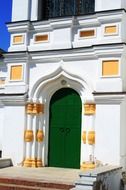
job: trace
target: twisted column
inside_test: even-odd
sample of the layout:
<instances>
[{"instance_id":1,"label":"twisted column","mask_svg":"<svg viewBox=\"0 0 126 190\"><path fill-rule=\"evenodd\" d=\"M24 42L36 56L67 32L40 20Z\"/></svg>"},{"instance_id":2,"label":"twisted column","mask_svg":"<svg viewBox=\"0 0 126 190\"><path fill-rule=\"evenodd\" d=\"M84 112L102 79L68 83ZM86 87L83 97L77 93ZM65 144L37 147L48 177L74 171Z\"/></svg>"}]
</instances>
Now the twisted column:
<instances>
[{"instance_id":1,"label":"twisted column","mask_svg":"<svg viewBox=\"0 0 126 190\"><path fill-rule=\"evenodd\" d=\"M32 144L34 137L32 127L32 123L33 117L32 113L33 107L33 103L28 103L26 106L27 122L27 127L25 131L24 132L24 139L26 148L25 157L23 164L23 166L27 167L31 167L31 150Z\"/></svg>"},{"instance_id":2,"label":"twisted column","mask_svg":"<svg viewBox=\"0 0 126 190\"><path fill-rule=\"evenodd\" d=\"M42 113L44 113L44 105L37 102L30 102L26 105L27 123L27 127L25 131L24 132L24 139L26 148L24 149L26 150L25 154L25 158L23 162L23 166L28 167L41 167L43 166L42 159L42 143L44 136L44 134L42 128Z\"/></svg>"},{"instance_id":3,"label":"twisted column","mask_svg":"<svg viewBox=\"0 0 126 190\"><path fill-rule=\"evenodd\" d=\"M84 105L84 111L85 119L84 124L85 122L85 127L83 129L82 134L83 146L85 147L84 152L85 156L84 157L85 160L83 162L81 166L81 169L85 170L86 169L91 169L95 168L94 155L95 138L95 130L94 125L95 119L96 105L93 103L87 103L85 104Z\"/></svg>"}]
</instances>

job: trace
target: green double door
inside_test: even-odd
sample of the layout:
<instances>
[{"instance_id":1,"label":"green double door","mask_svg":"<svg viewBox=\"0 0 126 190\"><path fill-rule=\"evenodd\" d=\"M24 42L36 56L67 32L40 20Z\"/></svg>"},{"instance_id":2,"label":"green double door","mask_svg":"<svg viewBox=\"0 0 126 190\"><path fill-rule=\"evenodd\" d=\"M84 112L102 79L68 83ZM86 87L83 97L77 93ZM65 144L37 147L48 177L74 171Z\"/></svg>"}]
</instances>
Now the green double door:
<instances>
[{"instance_id":1,"label":"green double door","mask_svg":"<svg viewBox=\"0 0 126 190\"><path fill-rule=\"evenodd\" d=\"M77 92L72 89L68 88L63 88L59 90L52 96L52 98L50 103L50 107L49 132L49 142L48 161L48 165L51 167L55 167L74 168L80 168L80 156L81 136L81 109L82 111L80 97Z\"/></svg>"}]
</instances>

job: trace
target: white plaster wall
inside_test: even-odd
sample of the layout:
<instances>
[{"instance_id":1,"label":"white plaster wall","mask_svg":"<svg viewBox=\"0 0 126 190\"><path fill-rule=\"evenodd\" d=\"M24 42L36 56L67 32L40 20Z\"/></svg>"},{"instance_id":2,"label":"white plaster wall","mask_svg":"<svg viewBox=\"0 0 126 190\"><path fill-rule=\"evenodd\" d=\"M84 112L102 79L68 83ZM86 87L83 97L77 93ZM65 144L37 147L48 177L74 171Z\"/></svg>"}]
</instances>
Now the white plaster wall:
<instances>
[{"instance_id":1,"label":"white plaster wall","mask_svg":"<svg viewBox=\"0 0 126 190\"><path fill-rule=\"evenodd\" d=\"M121 33L122 41L125 42L126 42L126 34L125 30L126 26L126 13L123 13L123 15L121 25Z\"/></svg>"},{"instance_id":2,"label":"white plaster wall","mask_svg":"<svg viewBox=\"0 0 126 190\"><path fill-rule=\"evenodd\" d=\"M63 28L59 29L55 29L53 32L53 39L54 37L53 44L53 49L60 49L63 48L61 49L70 48L72 47L71 44L71 37L72 39L71 32L71 28Z\"/></svg>"},{"instance_id":3,"label":"white plaster wall","mask_svg":"<svg viewBox=\"0 0 126 190\"><path fill-rule=\"evenodd\" d=\"M12 7L12 21L13 21L28 20L29 18L29 0L13 0Z\"/></svg>"},{"instance_id":4,"label":"white plaster wall","mask_svg":"<svg viewBox=\"0 0 126 190\"><path fill-rule=\"evenodd\" d=\"M121 165L125 168L123 169L126 169L126 97L125 100L121 103L120 107L121 105L120 109L121 107L120 112L121 110L120 115L120 157L121 155L120 161Z\"/></svg>"},{"instance_id":5,"label":"white plaster wall","mask_svg":"<svg viewBox=\"0 0 126 190\"><path fill-rule=\"evenodd\" d=\"M122 3L121 5L121 0L96 0L95 5L95 11L110 10L115 9L119 9L123 7L120 7L124 5Z\"/></svg>"},{"instance_id":6,"label":"white plaster wall","mask_svg":"<svg viewBox=\"0 0 126 190\"><path fill-rule=\"evenodd\" d=\"M110 105L99 104L96 108L96 118L95 122L96 138L95 155L96 159L102 161L104 165L105 164L111 164L115 165L120 164L120 105L114 105L110 104Z\"/></svg>"},{"instance_id":7,"label":"white plaster wall","mask_svg":"<svg viewBox=\"0 0 126 190\"><path fill-rule=\"evenodd\" d=\"M124 0L121 1L122 8L126 9L126 1Z\"/></svg>"},{"instance_id":8,"label":"white plaster wall","mask_svg":"<svg viewBox=\"0 0 126 190\"><path fill-rule=\"evenodd\" d=\"M1 104L0 106L0 150L4 149L3 148L3 130L4 122L3 124L4 114L4 108Z\"/></svg>"},{"instance_id":9,"label":"white plaster wall","mask_svg":"<svg viewBox=\"0 0 126 190\"><path fill-rule=\"evenodd\" d=\"M24 136L25 118L25 110L24 106L16 106L12 104L12 106L6 106L5 109L4 125L3 132L4 139L3 140L3 157L5 158L7 157L12 158L13 164L16 165L22 162L23 160L23 148L24 142L23 138Z\"/></svg>"},{"instance_id":10,"label":"white plaster wall","mask_svg":"<svg viewBox=\"0 0 126 190\"><path fill-rule=\"evenodd\" d=\"M126 69L126 48L125 46L124 51L121 58L121 66L120 64L121 68L120 66L121 70L121 74L123 89L121 90L126 91L126 71L125 73Z\"/></svg>"},{"instance_id":11,"label":"white plaster wall","mask_svg":"<svg viewBox=\"0 0 126 190\"><path fill-rule=\"evenodd\" d=\"M37 9L38 11L38 0L31 0L31 20L37 20L38 18L38 14Z\"/></svg>"}]
</instances>

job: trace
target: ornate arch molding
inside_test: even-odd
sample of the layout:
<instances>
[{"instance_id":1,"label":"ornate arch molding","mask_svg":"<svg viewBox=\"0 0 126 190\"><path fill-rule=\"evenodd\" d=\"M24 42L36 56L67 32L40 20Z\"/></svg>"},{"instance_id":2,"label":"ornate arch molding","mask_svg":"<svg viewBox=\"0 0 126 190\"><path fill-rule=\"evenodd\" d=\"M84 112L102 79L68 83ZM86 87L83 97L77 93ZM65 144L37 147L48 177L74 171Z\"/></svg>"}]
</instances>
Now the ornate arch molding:
<instances>
[{"instance_id":1,"label":"ornate arch molding","mask_svg":"<svg viewBox=\"0 0 126 190\"><path fill-rule=\"evenodd\" d=\"M63 68L63 66L61 66L56 69L56 70L41 78L35 83L31 91L30 96L29 98L33 100L38 100L41 95L41 93L46 93L46 95L51 96L54 92L60 88L67 87L73 88L79 93L82 98L83 96L83 91L84 93L84 94L89 96L91 100L92 98L93 100L93 94L92 96L93 89L92 85L85 73L84 76L85 77L79 76L77 74L70 72Z\"/></svg>"}]
</instances>

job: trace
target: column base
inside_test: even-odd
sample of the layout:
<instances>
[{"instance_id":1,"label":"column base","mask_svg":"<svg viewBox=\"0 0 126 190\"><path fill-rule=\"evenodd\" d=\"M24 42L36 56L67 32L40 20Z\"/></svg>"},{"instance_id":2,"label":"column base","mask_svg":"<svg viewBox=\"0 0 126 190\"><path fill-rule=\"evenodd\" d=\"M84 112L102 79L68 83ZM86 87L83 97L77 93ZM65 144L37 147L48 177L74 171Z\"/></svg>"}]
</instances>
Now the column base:
<instances>
[{"instance_id":1,"label":"column base","mask_svg":"<svg viewBox=\"0 0 126 190\"><path fill-rule=\"evenodd\" d=\"M31 167L31 159L25 159L23 163L23 166L26 167Z\"/></svg>"},{"instance_id":2,"label":"column base","mask_svg":"<svg viewBox=\"0 0 126 190\"><path fill-rule=\"evenodd\" d=\"M38 159L37 162L37 167L43 167L43 164L41 159Z\"/></svg>"},{"instance_id":3,"label":"column base","mask_svg":"<svg viewBox=\"0 0 126 190\"><path fill-rule=\"evenodd\" d=\"M83 162L80 169L86 171L84 170L88 170L96 168L96 167L95 163L91 162Z\"/></svg>"},{"instance_id":4,"label":"column base","mask_svg":"<svg viewBox=\"0 0 126 190\"><path fill-rule=\"evenodd\" d=\"M31 168L43 167L43 164L41 159L26 159L24 160L22 165L24 166L22 167L33 167Z\"/></svg>"},{"instance_id":5,"label":"column base","mask_svg":"<svg viewBox=\"0 0 126 190\"><path fill-rule=\"evenodd\" d=\"M31 167L34 168L38 167L37 166L37 159L32 159L31 163Z\"/></svg>"},{"instance_id":6,"label":"column base","mask_svg":"<svg viewBox=\"0 0 126 190\"><path fill-rule=\"evenodd\" d=\"M42 160L40 159L32 159L31 163L31 167L35 168L39 167L43 167Z\"/></svg>"}]
</instances>

